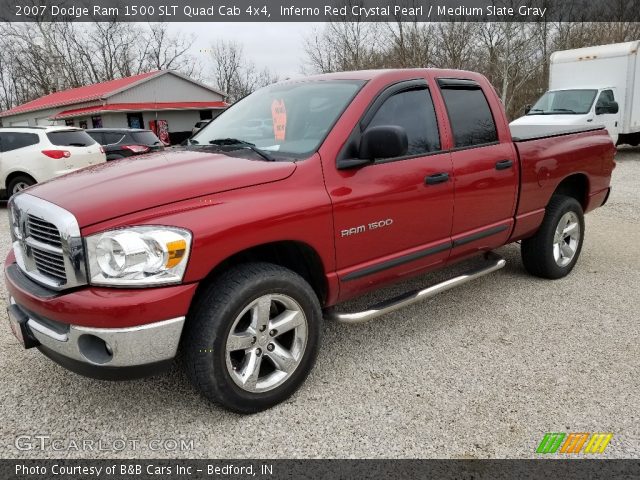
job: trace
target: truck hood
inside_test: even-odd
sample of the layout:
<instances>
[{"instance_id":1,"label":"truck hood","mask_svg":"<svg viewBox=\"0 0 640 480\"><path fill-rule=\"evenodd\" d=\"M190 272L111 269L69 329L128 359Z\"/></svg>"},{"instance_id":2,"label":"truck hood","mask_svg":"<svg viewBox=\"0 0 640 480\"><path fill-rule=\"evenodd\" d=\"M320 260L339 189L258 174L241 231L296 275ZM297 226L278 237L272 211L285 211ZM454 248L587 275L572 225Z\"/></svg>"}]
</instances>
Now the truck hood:
<instances>
[{"instance_id":1,"label":"truck hood","mask_svg":"<svg viewBox=\"0 0 640 480\"><path fill-rule=\"evenodd\" d=\"M123 159L92 166L30 188L28 193L53 203L73 213L81 227L150 208L211 194L282 180L291 175L297 167L294 162L270 162L230 156L218 152L177 149Z\"/></svg>"}]
</instances>

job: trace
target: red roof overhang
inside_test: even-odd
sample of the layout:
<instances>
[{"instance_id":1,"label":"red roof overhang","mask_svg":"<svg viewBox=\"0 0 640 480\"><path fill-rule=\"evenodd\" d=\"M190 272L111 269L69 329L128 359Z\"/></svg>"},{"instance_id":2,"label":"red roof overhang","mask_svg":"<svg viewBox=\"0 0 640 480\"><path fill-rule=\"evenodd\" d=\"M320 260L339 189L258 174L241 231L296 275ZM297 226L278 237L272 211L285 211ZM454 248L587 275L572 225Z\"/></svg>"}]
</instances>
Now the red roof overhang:
<instances>
[{"instance_id":1,"label":"red roof overhang","mask_svg":"<svg viewBox=\"0 0 640 480\"><path fill-rule=\"evenodd\" d=\"M107 97L122 90L154 77L162 74L164 71L154 71L141 74L109 81L66 90L53 93L15 107L7 111L0 112L0 117L4 117L52 108L99 100Z\"/></svg>"},{"instance_id":2,"label":"red roof overhang","mask_svg":"<svg viewBox=\"0 0 640 480\"><path fill-rule=\"evenodd\" d=\"M193 110L212 109L225 109L230 105L222 101L211 101L209 102L157 102L135 103L124 103L93 106L67 110L58 113L50 118L57 119L71 118L88 115L92 115L113 112L128 112L151 111Z\"/></svg>"}]
</instances>

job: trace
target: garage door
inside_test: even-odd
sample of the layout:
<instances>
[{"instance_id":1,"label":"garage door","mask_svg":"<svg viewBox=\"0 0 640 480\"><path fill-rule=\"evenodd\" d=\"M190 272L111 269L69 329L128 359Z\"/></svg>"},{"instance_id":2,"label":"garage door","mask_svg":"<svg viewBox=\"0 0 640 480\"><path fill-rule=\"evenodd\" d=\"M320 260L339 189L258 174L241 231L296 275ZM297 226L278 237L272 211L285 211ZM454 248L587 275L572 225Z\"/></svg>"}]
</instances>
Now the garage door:
<instances>
[{"instance_id":1,"label":"garage door","mask_svg":"<svg viewBox=\"0 0 640 480\"><path fill-rule=\"evenodd\" d=\"M10 124L8 125L15 127L20 127L29 126L28 121L21 121L17 122L10 122Z\"/></svg>"}]
</instances>

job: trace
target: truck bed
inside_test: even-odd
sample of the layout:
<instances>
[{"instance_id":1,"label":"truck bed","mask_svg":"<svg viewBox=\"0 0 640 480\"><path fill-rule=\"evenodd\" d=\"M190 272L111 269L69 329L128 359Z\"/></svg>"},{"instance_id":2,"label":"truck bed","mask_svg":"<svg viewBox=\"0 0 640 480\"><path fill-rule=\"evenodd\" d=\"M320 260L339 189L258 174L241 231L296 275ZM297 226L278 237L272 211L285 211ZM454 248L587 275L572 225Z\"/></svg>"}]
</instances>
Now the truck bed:
<instances>
[{"instance_id":1,"label":"truck bed","mask_svg":"<svg viewBox=\"0 0 640 480\"><path fill-rule=\"evenodd\" d=\"M544 216L545 208L560 182L571 176L575 176L576 180L584 189L582 205L585 212L600 206L607 193L613 163L613 154L615 150L610 137L603 127L596 128L566 129L560 132L537 132L539 136L534 136L535 131L529 131L529 137L514 139L521 166L520 179L520 195L516 215L516 227L512 240L526 237L538 228Z\"/></svg>"},{"instance_id":2,"label":"truck bed","mask_svg":"<svg viewBox=\"0 0 640 480\"><path fill-rule=\"evenodd\" d=\"M605 126L599 125L583 127L570 126L560 127L557 125L509 125L513 142L523 142L546 138L594 131L603 130Z\"/></svg>"}]
</instances>

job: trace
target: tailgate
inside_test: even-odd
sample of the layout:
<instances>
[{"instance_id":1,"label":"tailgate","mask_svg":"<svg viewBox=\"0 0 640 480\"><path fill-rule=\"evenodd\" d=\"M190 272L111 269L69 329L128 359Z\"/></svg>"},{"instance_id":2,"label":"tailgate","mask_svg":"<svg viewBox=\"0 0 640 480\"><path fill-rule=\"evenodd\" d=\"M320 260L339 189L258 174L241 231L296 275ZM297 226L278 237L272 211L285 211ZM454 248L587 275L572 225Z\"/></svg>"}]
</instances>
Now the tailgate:
<instances>
[{"instance_id":1,"label":"tailgate","mask_svg":"<svg viewBox=\"0 0 640 480\"><path fill-rule=\"evenodd\" d=\"M65 167L68 169L76 169L103 162L105 161L105 155L101 152L99 144L96 143L87 147L68 146L64 148L70 152L70 157L64 159L65 161Z\"/></svg>"},{"instance_id":2,"label":"tailgate","mask_svg":"<svg viewBox=\"0 0 640 480\"><path fill-rule=\"evenodd\" d=\"M68 151L70 155L64 158L66 169L76 169L106 161L100 145L83 130L62 130L57 131L47 132L47 136L53 147Z\"/></svg>"}]
</instances>

